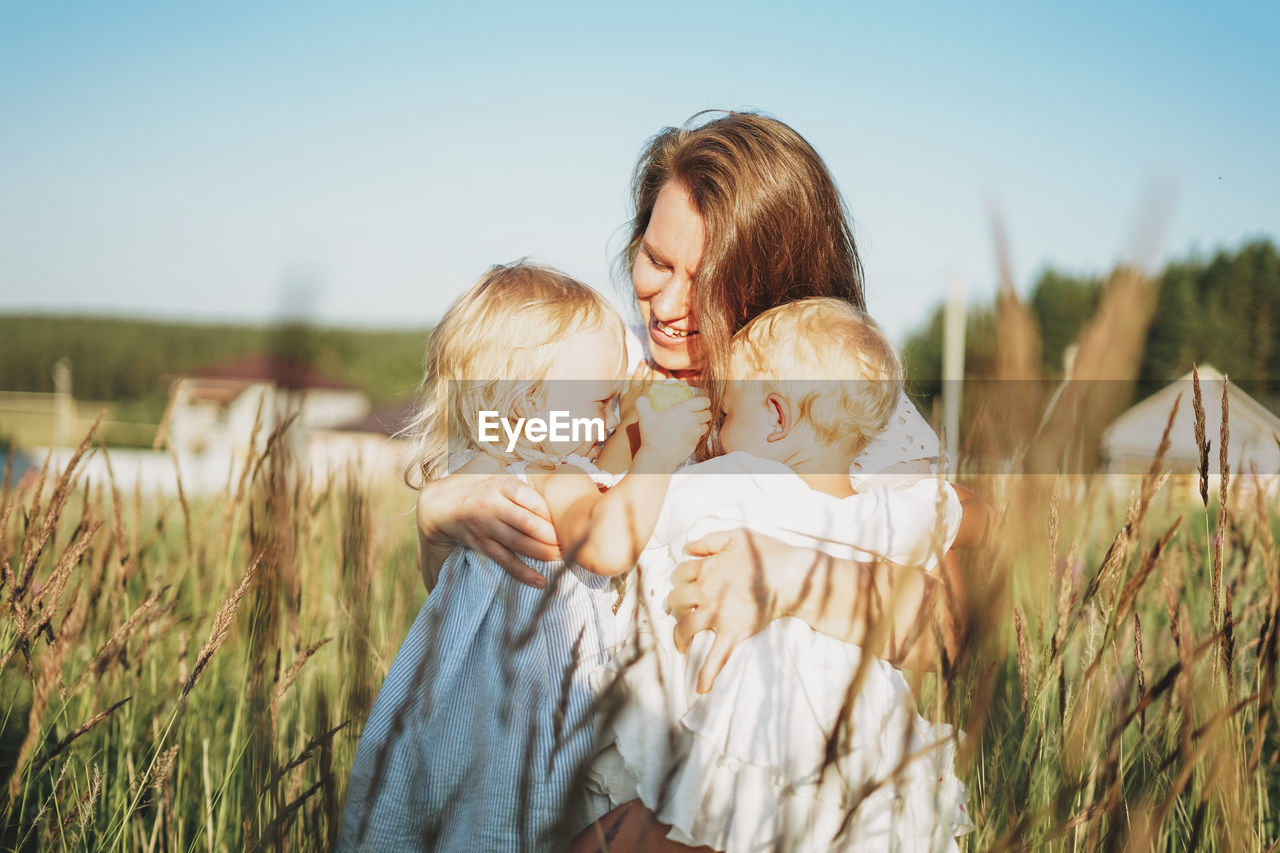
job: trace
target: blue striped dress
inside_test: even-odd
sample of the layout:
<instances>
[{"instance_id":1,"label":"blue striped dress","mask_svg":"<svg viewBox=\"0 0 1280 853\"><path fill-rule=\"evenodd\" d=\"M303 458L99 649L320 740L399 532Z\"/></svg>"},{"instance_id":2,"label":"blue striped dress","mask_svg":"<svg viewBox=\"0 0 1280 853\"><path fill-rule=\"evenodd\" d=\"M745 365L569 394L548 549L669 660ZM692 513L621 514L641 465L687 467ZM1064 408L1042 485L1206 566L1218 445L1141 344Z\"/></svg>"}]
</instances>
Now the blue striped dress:
<instances>
[{"instance_id":1,"label":"blue striped dress","mask_svg":"<svg viewBox=\"0 0 1280 853\"><path fill-rule=\"evenodd\" d=\"M497 563L468 549L457 549L443 566L440 582L419 613L384 682L361 737L349 785L338 850L554 850L608 807L585 793L582 775L594 754L596 698L603 688L614 633L612 605L616 597L609 579L555 563L529 563L549 580L544 591L515 582Z\"/></svg>"}]
</instances>

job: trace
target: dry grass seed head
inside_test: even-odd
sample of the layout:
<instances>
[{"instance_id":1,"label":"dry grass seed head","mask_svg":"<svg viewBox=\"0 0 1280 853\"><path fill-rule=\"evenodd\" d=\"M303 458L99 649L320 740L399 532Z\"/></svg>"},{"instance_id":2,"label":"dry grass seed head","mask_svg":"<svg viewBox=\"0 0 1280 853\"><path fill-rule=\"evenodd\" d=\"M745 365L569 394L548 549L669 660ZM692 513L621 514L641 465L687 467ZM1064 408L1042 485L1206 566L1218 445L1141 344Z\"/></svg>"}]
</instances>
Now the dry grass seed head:
<instances>
[{"instance_id":1,"label":"dry grass seed head","mask_svg":"<svg viewBox=\"0 0 1280 853\"><path fill-rule=\"evenodd\" d=\"M172 608L177 603L175 598L161 607L160 600L170 587L166 586L153 591L113 633L100 648L92 661L81 674L73 685L72 692L76 692L92 676L101 676L116 656L121 652L132 635L141 628L147 625L158 616Z\"/></svg>"},{"instance_id":2,"label":"dry grass seed head","mask_svg":"<svg viewBox=\"0 0 1280 853\"><path fill-rule=\"evenodd\" d=\"M184 698L188 695L211 658L221 647L227 638L236 613L255 578L264 555L259 554L250 565L237 587L215 615L211 628L209 637L198 654L191 675L181 691Z\"/></svg>"},{"instance_id":3,"label":"dry grass seed head","mask_svg":"<svg viewBox=\"0 0 1280 853\"><path fill-rule=\"evenodd\" d=\"M1225 507L1227 502L1228 486L1230 479L1229 448L1230 431L1229 416L1229 399L1230 381L1228 376L1224 375L1222 385L1221 410L1221 423L1219 445L1220 501Z\"/></svg>"},{"instance_id":4,"label":"dry grass seed head","mask_svg":"<svg viewBox=\"0 0 1280 853\"><path fill-rule=\"evenodd\" d=\"M1166 548L1180 526L1181 518L1180 516L1144 556L1138 569L1127 581L1121 591L1113 611L1113 619L1117 623L1127 618L1130 609L1134 607L1142 588L1161 561Z\"/></svg>"},{"instance_id":5,"label":"dry grass seed head","mask_svg":"<svg viewBox=\"0 0 1280 853\"><path fill-rule=\"evenodd\" d=\"M52 462L52 449L47 453L31 493L32 498L30 506L24 509L22 518L24 527L23 531L24 535L30 535L32 528L41 515L41 504L45 491L45 486ZM23 543L25 555L26 540L24 537Z\"/></svg>"},{"instance_id":6,"label":"dry grass seed head","mask_svg":"<svg viewBox=\"0 0 1280 853\"><path fill-rule=\"evenodd\" d=\"M1194 433L1199 453L1198 473L1199 477L1199 491L1203 504L1207 509L1208 491L1208 473L1209 443L1207 437L1205 412L1203 405L1202 391L1197 366L1193 364L1192 374L1193 394Z\"/></svg>"},{"instance_id":7,"label":"dry grass seed head","mask_svg":"<svg viewBox=\"0 0 1280 853\"><path fill-rule=\"evenodd\" d=\"M1220 662L1226 677L1226 684L1227 698L1230 703L1234 698L1235 633L1235 623L1233 609L1233 593L1235 586L1235 581L1227 585L1224 600L1222 638L1220 649Z\"/></svg>"},{"instance_id":8,"label":"dry grass seed head","mask_svg":"<svg viewBox=\"0 0 1280 853\"><path fill-rule=\"evenodd\" d=\"M1110 545L1100 568L1090 580L1082 595L1082 605L1090 604L1101 588L1104 582L1108 582L1123 561L1131 542L1139 532L1140 520L1145 511L1146 505L1140 496L1133 496L1128 504L1124 523Z\"/></svg>"},{"instance_id":9,"label":"dry grass seed head","mask_svg":"<svg viewBox=\"0 0 1280 853\"><path fill-rule=\"evenodd\" d=\"M1029 678L1028 671L1028 652L1023 619L1020 609L1015 607L1014 611L1015 623L1015 631L1017 646L1017 663L1019 671L1021 686L1021 700L1023 712L1026 712L1028 701Z\"/></svg>"},{"instance_id":10,"label":"dry grass seed head","mask_svg":"<svg viewBox=\"0 0 1280 853\"><path fill-rule=\"evenodd\" d=\"M175 766L177 756L180 746L175 744L157 757L146 776L145 786L157 789L162 787Z\"/></svg>"},{"instance_id":11,"label":"dry grass seed head","mask_svg":"<svg viewBox=\"0 0 1280 853\"><path fill-rule=\"evenodd\" d=\"M0 658L0 670L4 667L16 651L22 650L25 656L29 654L30 644L41 630L47 628L57 612L57 608L72 572L91 543L101 524L96 523L69 546L60 558L45 583L27 604L19 605L16 587L11 592L11 601L13 605L15 636L10 646Z\"/></svg>"},{"instance_id":12,"label":"dry grass seed head","mask_svg":"<svg viewBox=\"0 0 1280 853\"><path fill-rule=\"evenodd\" d=\"M1134 664L1137 680L1137 696L1140 706L1144 703L1146 693L1145 674L1143 659L1143 644L1141 620L1139 614L1135 611L1133 615L1134 621ZM1145 707L1141 712L1140 721L1140 729L1145 737L1146 731Z\"/></svg>"},{"instance_id":13,"label":"dry grass seed head","mask_svg":"<svg viewBox=\"0 0 1280 853\"><path fill-rule=\"evenodd\" d=\"M40 557L57 528L63 508L78 480L76 468L89 451L92 438L104 415L100 414L93 425L58 476L48 505L41 514L39 509L40 494L39 487L34 496L29 524L38 524L34 536L29 529L23 539L22 560L18 589L24 590L28 587ZM38 487L43 486L43 477L50 464L47 458Z\"/></svg>"},{"instance_id":14,"label":"dry grass seed head","mask_svg":"<svg viewBox=\"0 0 1280 853\"><path fill-rule=\"evenodd\" d=\"M77 806L76 815L79 837L83 839L88 830L96 806L101 793L103 780L101 769L96 762L93 767L89 786Z\"/></svg>"},{"instance_id":15,"label":"dry grass seed head","mask_svg":"<svg viewBox=\"0 0 1280 853\"><path fill-rule=\"evenodd\" d=\"M309 646L298 654L293 662L284 673L276 686L276 694L275 699L277 703L295 682L302 668L311 657L322 647L331 641L334 637L327 637Z\"/></svg>"},{"instance_id":16,"label":"dry grass seed head","mask_svg":"<svg viewBox=\"0 0 1280 853\"><path fill-rule=\"evenodd\" d=\"M1049 580L1051 585L1054 583L1060 530L1061 479L1056 477L1050 498L1048 524L1049 568Z\"/></svg>"},{"instance_id":17,"label":"dry grass seed head","mask_svg":"<svg viewBox=\"0 0 1280 853\"><path fill-rule=\"evenodd\" d=\"M44 715L53 689L61 680L61 655L55 652L45 656L33 682L31 703L29 708L27 733L19 748L17 758L10 777L8 789L11 800L16 799L23 786L24 771L44 734ZM65 645L60 649L65 653Z\"/></svg>"}]
</instances>

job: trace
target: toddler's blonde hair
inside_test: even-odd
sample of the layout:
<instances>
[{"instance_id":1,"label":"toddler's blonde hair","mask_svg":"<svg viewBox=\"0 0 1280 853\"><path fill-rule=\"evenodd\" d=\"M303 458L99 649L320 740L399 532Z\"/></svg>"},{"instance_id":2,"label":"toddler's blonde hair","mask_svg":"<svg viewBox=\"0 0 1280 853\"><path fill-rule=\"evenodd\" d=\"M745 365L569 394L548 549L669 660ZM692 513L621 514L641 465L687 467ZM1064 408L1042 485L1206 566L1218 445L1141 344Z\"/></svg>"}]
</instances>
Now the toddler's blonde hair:
<instances>
[{"instance_id":1,"label":"toddler's blonde hair","mask_svg":"<svg viewBox=\"0 0 1280 853\"><path fill-rule=\"evenodd\" d=\"M887 425L901 397L902 367L892 346L868 315L843 299L816 297L786 303L759 314L734 336L731 348L731 379L763 382L765 392L777 391L798 406L798 419L811 425L819 442L856 455Z\"/></svg>"},{"instance_id":2,"label":"toddler's blonde hair","mask_svg":"<svg viewBox=\"0 0 1280 853\"><path fill-rule=\"evenodd\" d=\"M480 411L495 411L504 417L532 395L540 395L560 344L579 332L600 328L614 332L625 360L625 344L622 320L610 304L592 288L556 270L522 261L495 266L453 303L431 333L426 345L425 368L418 409L405 431L413 444L413 457L405 472L405 482L415 489L450 472L450 456L468 450L488 454L505 465L518 459L541 460L544 454L519 442L513 454L505 453L505 441L489 444L478 442Z\"/></svg>"}]
</instances>

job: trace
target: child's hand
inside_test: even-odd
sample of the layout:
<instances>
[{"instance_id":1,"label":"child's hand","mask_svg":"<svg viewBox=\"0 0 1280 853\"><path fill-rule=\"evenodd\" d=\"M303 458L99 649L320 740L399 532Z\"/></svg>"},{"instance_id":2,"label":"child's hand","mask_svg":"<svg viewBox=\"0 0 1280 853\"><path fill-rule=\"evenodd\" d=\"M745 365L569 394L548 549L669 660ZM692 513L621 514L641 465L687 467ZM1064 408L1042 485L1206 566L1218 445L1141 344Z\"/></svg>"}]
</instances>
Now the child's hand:
<instances>
[{"instance_id":1,"label":"child's hand","mask_svg":"<svg viewBox=\"0 0 1280 853\"><path fill-rule=\"evenodd\" d=\"M637 399L636 404L641 434L642 448L654 454L672 469L689 457L709 428L711 417L710 401L704 396L695 396L677 403L662 411L656 411L648 396Z\"/></svg>"},{"instance_id":2,"label":"child's hand","mask_svg":"<svg viewBox=\"0 0 1280 853\"><path fill-rule=\"evenodd\" d=\"M619 407L620 427L625 428L626 424L636 423L638 419L637 403L639 399L648 395L655 383L662 381L665 377L662 373L652 367L646 361L641 361L626 382L619 401Z\"/></svg>"},{"instance_id":3,"label":"child's hand","mask_svg":"<svg viewBox=\"0 0 1280 853\"><path fill-rule=\"evenodd\" d=\"M670 380L652 385L648 395L650 401L655 411L661 412L685 400L692 398L695 394L694 388L687 383L677 380Z\"/></svg>"}]
</instances>

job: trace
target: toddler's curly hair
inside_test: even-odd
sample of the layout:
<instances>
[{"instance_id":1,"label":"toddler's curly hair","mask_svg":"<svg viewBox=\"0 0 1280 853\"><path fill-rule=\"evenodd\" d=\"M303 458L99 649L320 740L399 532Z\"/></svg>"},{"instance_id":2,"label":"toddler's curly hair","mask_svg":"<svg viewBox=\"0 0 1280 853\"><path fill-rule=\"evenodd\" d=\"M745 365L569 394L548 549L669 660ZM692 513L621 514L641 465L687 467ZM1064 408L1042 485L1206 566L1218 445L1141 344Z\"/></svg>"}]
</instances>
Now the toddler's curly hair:
<instances>
[{"instance_id":1,"label":"toddler's curly hair","mask_svg":"<svg viewBox=\"0 0 1280 853\"><path fill-rule=\"evenodd\" d=\"M730 381L763 381L768 391L780 392L798 405L800 419L812 425L819 441L856 455L886 426L900 400L903 372L895 350L869 316L842 298L815 297L788 302L757 315L734 336L731 346Z\"/></svg>"},{"instance_id":2,"label":"toddler's curly hair","mask_svg":"<svg viewBox=\"0 0 1280 853\"><path fill-rule=\"evenodd\" d=\"M415 489L450 472L450 462L471 451L489 454L504 464L529 456L529 448L518 448L512 459L499 444L478 443L480 411L511 412L532 393L538 395L555 359L557 344L586 329L603 328L615 331L621 350L625 352L623 323L614 308L595 290L560 271L522 261L493 267L452 304L430 335L426 345L425 370L417 412L403 432L413 443L413 456L403 475L407 484Z\"/></svg>"}]
</instances>

